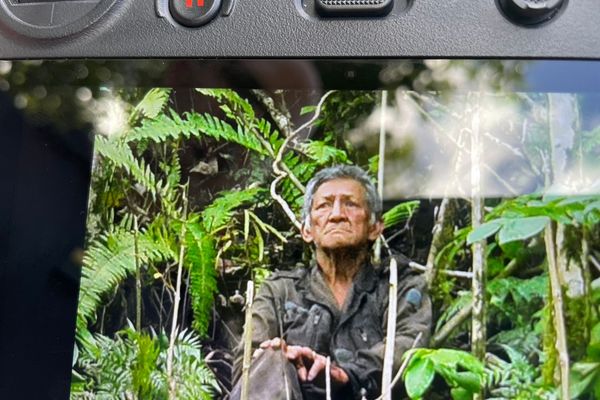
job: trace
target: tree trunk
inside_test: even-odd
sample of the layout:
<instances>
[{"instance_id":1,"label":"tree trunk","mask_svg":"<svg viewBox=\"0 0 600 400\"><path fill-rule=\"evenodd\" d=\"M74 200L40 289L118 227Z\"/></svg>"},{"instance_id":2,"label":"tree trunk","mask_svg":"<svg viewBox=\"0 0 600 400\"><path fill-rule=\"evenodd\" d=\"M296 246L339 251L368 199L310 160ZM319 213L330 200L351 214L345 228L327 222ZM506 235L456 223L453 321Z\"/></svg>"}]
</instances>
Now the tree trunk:
<instances>
[{"instance_id":1,"label":"tree trunk","mask_svg":"<svg viewBox=\"0 0 600 400\"><path fill-rule=\"evenodd\" d=\"M589 285L586 281L586 275L589 275L588 248L583 228L558 223L555 230L556 261L559 283L564 294L563 301L565 324L569 327L568 346L571 357L578 359L584 356L591 329L589 295ZM580 131L579 111L577 97L572 94L548 94L548 118L550 143L552 192L570 195L584 189L581 148L576 148L577 136Z\"/></svg>"},{"instance_id":2,"label":"tree trunk","mask_svg":"<svg viewBox=\"0 0 600 400\"><path fill-rule=\"evenodd\" d=\"M385 125L388 91L382 91L381 104L380 129L379 136L379 147L378 178L377 182L378 186L378 192L381 199L383 199L384 178L385 166L386 129L386 123ZM376 264L379 264L381 259L381 239L377 238L374 248L374 260Z\"/></svg>"},{"instance_id":3,"label":"tree trunk","mask_svg":"<svg viewBox=\"0 0 600 400\"><path fill-rule=\"evenodd\" d=\"M545 234L545 239L547 252L548 268L549 274L553 308L552 312L553 316L553 325L555 333L555 345L558 356L558 361L560 380L560 390L562 399L569 399L569 357L567 343L567 331L566 333L563 305L563 297L561 283L560 285L559 270L557 260L554 223L550 223L546 229Z\"/></svg>"},{"instance_id":4,"label":"tree trunk","mask_svg":"<svg viewBox=\"0 0 600 400\"><path fill-rule=\"evenodd\" d=\"M485 301L486 279L485 240L472 244L472 295L473 299L472 314L472 340L471 347L473 355L484 363L486 351L486 318ZM468 112L471 116L471 199L472 203L471 218L473 229L477 229L483 222L484 212L484 201L481 195L481 162L482 148L480 134L480 94L469 94L469 108ZM483 398L483 394L479 393L474 397L478 399Z\"/></svg>"},{"instance_id":5,"label":"tree trunk","mask_svg":"<svg viewBox=\"0 0 600 400\"><path fill-rule=\"evenodd\" d=\"M453 237L453 222L455 210L454 202L445 197L440 204L437 210L435 222L432 232L432 239L426 264L427 270L425 275L428 286L431 288L436 279L438 266L436 265L435 260L439 252Z\"/></svg>"}]
</instances>

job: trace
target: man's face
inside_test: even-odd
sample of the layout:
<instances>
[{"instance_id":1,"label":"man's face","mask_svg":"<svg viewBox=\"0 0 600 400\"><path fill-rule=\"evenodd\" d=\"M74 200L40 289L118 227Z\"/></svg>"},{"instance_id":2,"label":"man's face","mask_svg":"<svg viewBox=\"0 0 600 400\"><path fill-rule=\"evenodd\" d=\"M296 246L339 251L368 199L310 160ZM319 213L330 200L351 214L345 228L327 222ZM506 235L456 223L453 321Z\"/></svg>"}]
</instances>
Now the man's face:
<instances>
[{"instance_id":1,"label":"man's face","mask_svg":"<svg viewBox=\"0 0 600 400\"><path fill-rule=\"evenodd\" d=\"M310 227L304 225L302 229L302 236L307 243L314 242L317 248L329 250L345 248L354 248L366 246L369 241L374 241L382 231L382 223L377 221L374 225L369 223L370 213L367 205L365 189L360 183L352 179L334 179L321 184L314 195L310 215Z\"/></svg>"}]
</instances>

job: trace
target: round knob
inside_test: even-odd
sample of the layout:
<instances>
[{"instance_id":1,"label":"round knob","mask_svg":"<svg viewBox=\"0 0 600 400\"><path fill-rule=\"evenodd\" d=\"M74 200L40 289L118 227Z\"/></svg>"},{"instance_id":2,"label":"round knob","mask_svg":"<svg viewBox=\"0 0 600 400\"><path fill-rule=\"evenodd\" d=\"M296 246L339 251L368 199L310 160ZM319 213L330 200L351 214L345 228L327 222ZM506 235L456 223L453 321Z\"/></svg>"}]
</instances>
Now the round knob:
<instances>
[{"instance_id":1,"label":"round knob","mask_svg":"<svg viewBox=\"0 0 600 400\"><path fill-rule=\"evenodd\" d=\"M497 0L500 8L506 17L513 22L522 25L530 26L540 24L548 21L557 15L557 14L567 2L566 0Z\"/></svg>"},{"instance_id":2,"label":"round knob","mask_svg":"<svg viewBox=\"0 0 600 400\"><path fill-rule=\"evenodd\" d=\"M221 6L222 0L169 0L169 6L172 17L180 24L191 28L199 27L209 22L217 16Z\"/></svg>"}]
</instances>

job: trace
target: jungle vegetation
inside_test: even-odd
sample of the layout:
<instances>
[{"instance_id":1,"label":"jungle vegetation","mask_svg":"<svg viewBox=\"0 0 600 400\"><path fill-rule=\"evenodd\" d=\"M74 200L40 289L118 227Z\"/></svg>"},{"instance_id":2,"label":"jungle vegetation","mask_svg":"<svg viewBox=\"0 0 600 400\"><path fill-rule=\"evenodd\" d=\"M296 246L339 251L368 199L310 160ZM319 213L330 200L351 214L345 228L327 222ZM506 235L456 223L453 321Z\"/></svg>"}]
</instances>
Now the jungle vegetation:
<instances>
[{"instance_id":1,"label":"jungle vegetation","mask_svg":"<svg viewBox=\"0 0 600 400\"><path fill-rule=\"evenodd\" d=\"M496 92L517 79L506 64L462 66L467 76L453 84L452 63L420 65L400 73L405 86L395 91L288 91L150 88L107 91L116 107L106 115L117 125L97 125L85 255L83 260L71 394L72 399L207 399L224 397L230 387L231 350L241 339L246 282L251 279L257 287L275 269L290 269L311 257L296 230L305 182L321 167L339 163L356 163L377 176L384 188L386 245L414 260L411 266L424 272L435 304L435 327L429 348L408 351L400 380L409 398L454 399L600 399L600 177L597 159L600 154L600 124L587 115L595 97L575 94ZM507 82L485 78L492 71ZM435 78L436 71L446 71L445 78ZM90 93L91 99L103 97L101 93ZM464 91L452 93L458 84Z\"/></svg>"}]
</instances>

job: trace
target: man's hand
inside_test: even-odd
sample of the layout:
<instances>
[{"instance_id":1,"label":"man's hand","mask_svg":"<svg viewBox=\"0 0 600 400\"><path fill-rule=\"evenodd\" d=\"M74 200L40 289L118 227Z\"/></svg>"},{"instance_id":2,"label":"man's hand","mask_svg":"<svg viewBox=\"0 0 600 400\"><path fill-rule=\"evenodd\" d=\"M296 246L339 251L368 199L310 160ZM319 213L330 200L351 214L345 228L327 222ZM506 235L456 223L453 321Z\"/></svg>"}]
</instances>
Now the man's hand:
<instances>
[{"instance_id":1,"label":"man's hand","mask_svg":"<svg viewBox=\"0 0 600 400\"><path fill-rule=\"evenodd\" d=\"M304 382L314 380L324 372L326 368L326 357L317 353L308 347L302 346L287 345L283 339L277 338L266 341L260 344L260 349L265 349L270 348L276 350L281 349L286 358L295 365L300 380ZM344 370L337 366L332 364L330 371L331 378L334 383L340 385L344 385L349 382L349 377Z\"/></svg>"}]
</instances>

